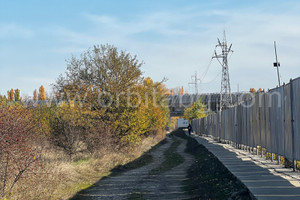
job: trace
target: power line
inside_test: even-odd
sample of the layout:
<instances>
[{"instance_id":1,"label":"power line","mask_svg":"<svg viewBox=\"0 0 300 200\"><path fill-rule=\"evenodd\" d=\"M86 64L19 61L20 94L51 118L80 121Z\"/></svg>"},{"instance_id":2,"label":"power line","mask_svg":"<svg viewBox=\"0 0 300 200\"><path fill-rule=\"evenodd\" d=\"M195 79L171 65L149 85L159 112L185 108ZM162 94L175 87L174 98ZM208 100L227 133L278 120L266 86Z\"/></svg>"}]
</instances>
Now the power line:
<instances>
[{"instance_id":1,"label":"power line","mask_svg":"<svg viewBox=\"0 0 300 200\"><path fill-rule=\"evenodd\" d=\"M209 84L215 81L222 73L222 71L220 71L214 78L207 82L201 82L201 84Z\"/></svg>"},{"instance_id":2,"label":"power line","mask_svg":"<svg viewBox=\"0 0 300 200\"><path fill-rule=\"evenodd\" d=\"M201 78L201 81L203 81L208 72L212 62L213 58L212 58L214 54L213 54L208 65L207 66Z\"/></svg>"}]
</instances>

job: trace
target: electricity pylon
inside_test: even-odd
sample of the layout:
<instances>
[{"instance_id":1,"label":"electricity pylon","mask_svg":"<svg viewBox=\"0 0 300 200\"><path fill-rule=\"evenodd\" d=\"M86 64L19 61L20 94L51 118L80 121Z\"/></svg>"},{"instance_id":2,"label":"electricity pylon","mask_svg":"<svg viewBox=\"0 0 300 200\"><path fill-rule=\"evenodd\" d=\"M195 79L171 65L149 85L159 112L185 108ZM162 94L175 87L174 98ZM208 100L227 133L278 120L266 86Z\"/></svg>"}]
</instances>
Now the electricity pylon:
<instances>
[{"instance_id":1,"label":"electricity pylon","mask_svg":"<svg viewBox=\"0 0 300 200\"><path fill-rule=\"evenodd\" d=\"M228 47L226 39L225 31L224 29L223 37L223 41L221 42L218 37L218 45L217 43L214 53L216 54L211 58L216 58L221 65L222 67L222 78L221 83L220 100L220 104L219 108L221 112L223 108L229 107L232 103L232 99L231 92L229 75L228 64L228 55L234 50L231 50L232 44ZM222 52L220 53L217 52L217 49L220 48Z\"/></svg>"},{"instance_id":2,"label":"electricity pylon","mask_svg":"<svg viewBox=\"0 0 300 200\"><path fill-rule=\"evenodd\" d=\"M194 85L195 90L195 94L198 95L198 82L202 83L200 82L202 81L198 78L197 73L195 70L195 75L193 75L191 76L192 82L188 83Z\"/></svg>"}]
</instances>

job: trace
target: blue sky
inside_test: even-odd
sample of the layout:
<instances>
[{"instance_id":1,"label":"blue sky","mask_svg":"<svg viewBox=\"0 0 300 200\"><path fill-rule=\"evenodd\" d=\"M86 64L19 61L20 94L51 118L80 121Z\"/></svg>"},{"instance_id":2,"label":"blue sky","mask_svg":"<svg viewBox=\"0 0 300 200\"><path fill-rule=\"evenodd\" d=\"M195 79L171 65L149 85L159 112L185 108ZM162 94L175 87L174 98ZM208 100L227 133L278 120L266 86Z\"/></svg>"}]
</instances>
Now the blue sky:
<instances>
[{"instance_id":1,"label":"blue sky","mask_svg":"<svg viewBox=\"0 0 300 200\"><path fill-rule=\"evenodd\" d=\"M274 59L273 41L277 41L278 54L281 65L281 78L285 83L291 78L300 77L300 1L243 1L237 0L223 1L180 0L156 1L137 0L125 1L91 1L68 0L60 1L56 0L48 1L16 1L0 0L0 94L5 94L9 88L19 88L22 94L31 96L34 89L43 84L49 92L53 82L66 68L65 60L73 55L78 56L84 51L96 44L112 44L121 49L137 55L140 60L145 62L142 68L145 76L149 76L158 82L165 77L169 78L166 84L169 88L183 85L188 90L192 92L193 88L187 83L191 81L191 76L197 71L202 80L200 87L201 92L220 92L220 73L221 69L217 61L213 61L205 78L203 74L209 63L218 38L221 38L224 28L229 43L233 43L234 52L229 61L230 78L232 90L236 92L238 84L241 91L248 91L250 87L267 89L275 87L277 83L276 71L272 66Z\"/></svg>"}]
</instances>

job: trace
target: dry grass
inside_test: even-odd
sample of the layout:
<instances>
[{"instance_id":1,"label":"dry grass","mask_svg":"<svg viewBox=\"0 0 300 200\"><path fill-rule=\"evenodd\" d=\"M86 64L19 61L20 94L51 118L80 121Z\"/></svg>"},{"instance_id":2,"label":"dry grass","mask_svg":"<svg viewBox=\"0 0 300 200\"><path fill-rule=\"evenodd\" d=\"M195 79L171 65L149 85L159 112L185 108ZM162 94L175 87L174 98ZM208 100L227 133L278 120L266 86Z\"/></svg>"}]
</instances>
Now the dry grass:
<instances>
[{"instance_id":1,"label":"dry grass","mask_svg":"<svg viewBox=\"0 0 300 200\"><path fill-rule=\"evenodd\" d=\"M109 171L116 166L125 164L135 159L141 155L164 138L164 131L155 137L150 137L144 138L139 146L133 148L129 148L116 152L112 150L103 152L92 155L87 153L77 155L75 161L70 162L67 157L63 152L49 148L45 148L43 152L43 166L38 169L36 175L30 173L28 177L20 180L14 189L12 194L11 199L41 199L45 200L60 199L68 199L81 190L89 187L103 177L109 175Z\"/></svg>"}]
</instances>

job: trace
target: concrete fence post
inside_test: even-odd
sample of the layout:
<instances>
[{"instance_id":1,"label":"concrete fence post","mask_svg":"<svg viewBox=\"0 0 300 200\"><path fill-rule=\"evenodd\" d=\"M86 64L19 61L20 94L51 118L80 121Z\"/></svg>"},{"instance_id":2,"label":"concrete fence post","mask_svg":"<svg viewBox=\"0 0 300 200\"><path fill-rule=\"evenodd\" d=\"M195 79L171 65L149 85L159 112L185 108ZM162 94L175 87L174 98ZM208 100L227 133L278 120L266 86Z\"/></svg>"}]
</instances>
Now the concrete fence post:
<instances>
[{"instance_id":1,"label":"concrete fence post","mask_svg":"<svg viewBox=\"0 0 300 200\"><path fill-rule=\"evenodd\" d=\"M295 138L294 133L295 135L294 130L295 130L294 119L294 110L293 112L294 104L294 100L293 85L293 81L294 80L290 79L290 93L291 97L290 95L291 103L291 125L292 141L292 157L293 167L293 171L297 170L296 169L295 152Z\"/></svg>"}]
</instances>

